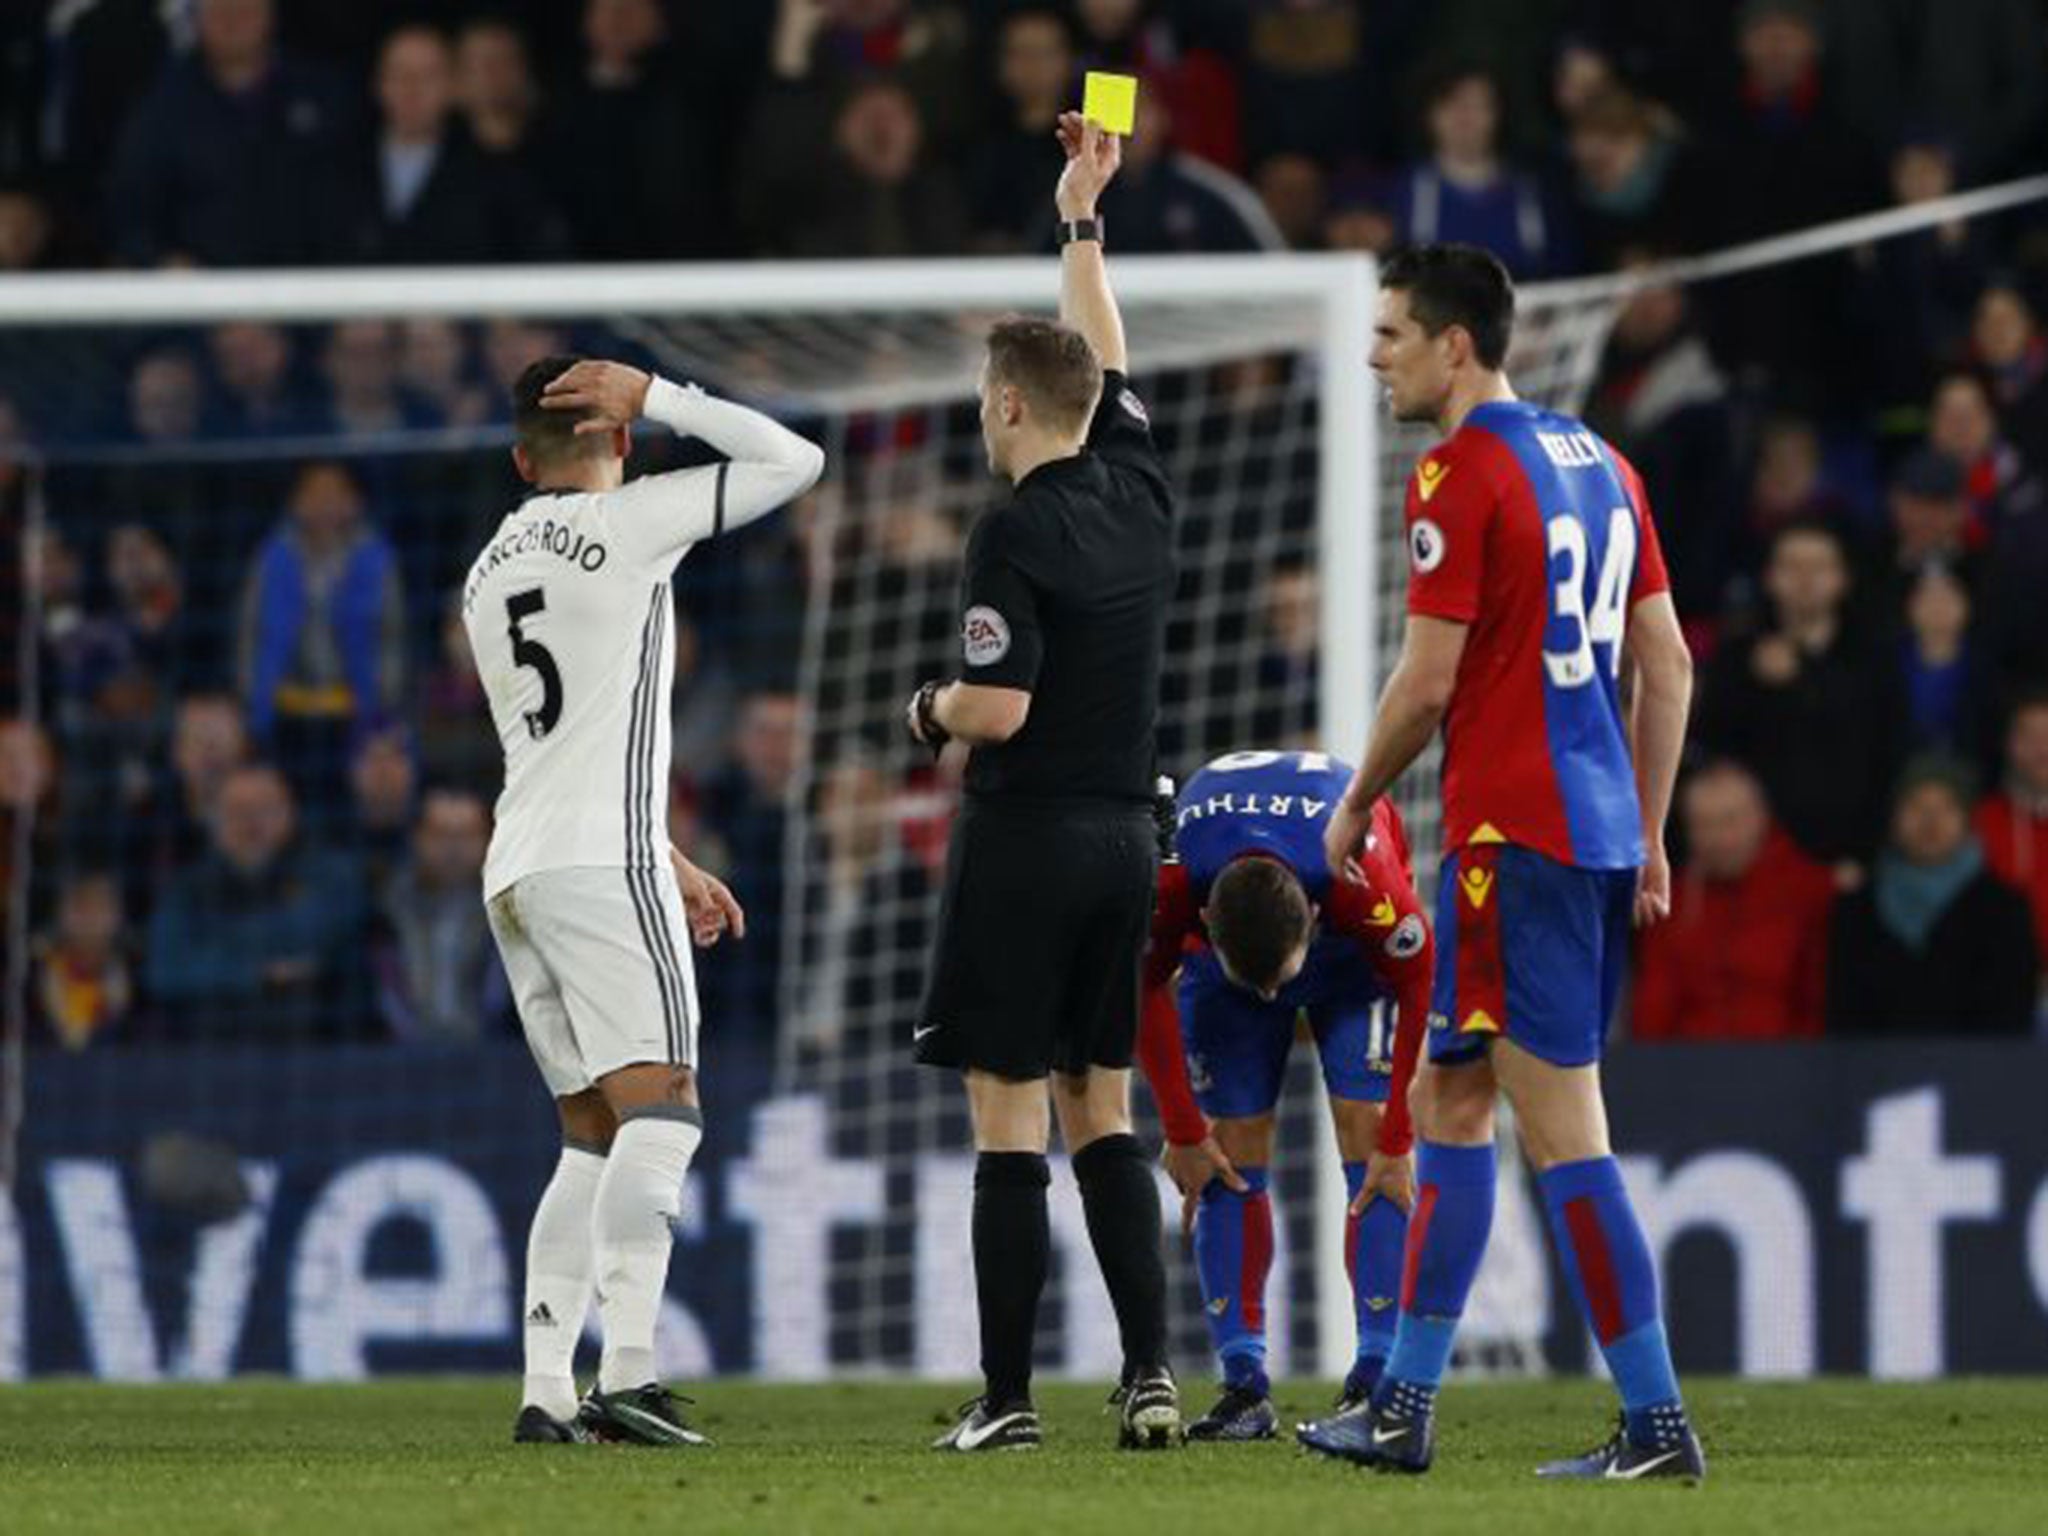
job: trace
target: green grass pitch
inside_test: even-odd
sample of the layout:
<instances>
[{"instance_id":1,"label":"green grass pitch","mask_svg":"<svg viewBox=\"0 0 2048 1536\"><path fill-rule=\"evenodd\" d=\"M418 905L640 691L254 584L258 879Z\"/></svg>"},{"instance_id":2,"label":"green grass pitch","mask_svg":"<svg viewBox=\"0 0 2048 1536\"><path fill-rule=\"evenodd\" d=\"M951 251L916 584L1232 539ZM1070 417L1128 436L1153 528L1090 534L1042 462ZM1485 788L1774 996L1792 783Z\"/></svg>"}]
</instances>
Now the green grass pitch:
<instances>
[{"instance_id":1,"label":"green grass pitch","mask_svg":"<svg viewBox=\"0 0 2048 1536\"><path fill-rule=\"evenodd\" d=\"M1304 1457L1290 1443L1119 1455L1097 1388L1042 1386L1048 1443L1040 1454L945 1458L923 1449L965 1390L924 1384L706 1385L697 1418L721 1443L706 1452L509 1445L514 1381L462 1379L319 1388L276 1382L134 1388L58 1383L0 1388L0 1532L267 1533L481 1532L759 1531L788 1536L922 1531L1139 1536L1309 1536L1334 1530L1394 1533L1625 1533L1764 1532L1803 1536L1861 1533L2048 1533L2048 1380L1972 1380L1925 1385L1692 1383L1689 1393L1712 1463L1705 1486L1553 1487L1529 1476L1540 1457L1582 1449L1604 1434L1611 1398L1590 1381L1452 1385L1442 1406L1439 1464L1427 1479L1394 1479ZM1286 1422L1321 1409L1324 1391L1293 1386L1277 1398Z\"/></svg>"}]
</instances>

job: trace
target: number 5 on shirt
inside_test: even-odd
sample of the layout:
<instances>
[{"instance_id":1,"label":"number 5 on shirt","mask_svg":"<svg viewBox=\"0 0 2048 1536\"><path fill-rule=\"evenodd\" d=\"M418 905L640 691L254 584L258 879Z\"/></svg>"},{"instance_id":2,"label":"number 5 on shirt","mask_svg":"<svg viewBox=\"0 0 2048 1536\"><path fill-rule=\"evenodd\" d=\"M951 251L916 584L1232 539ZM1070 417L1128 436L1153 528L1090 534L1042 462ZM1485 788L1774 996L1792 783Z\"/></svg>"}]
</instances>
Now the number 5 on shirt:
<instances>
[{"instance_id":1,"label":"number 5 on shirt","mask_svg":"<svg viewBox=\"0 0 2048 1536\"><path fill-rule=\"evenodd\" d=\"M522 630L522 620L546 610L545 589L533 588L507 596L506 605L513 658L518 667L534 669L542 682L543 696L539 708L525 712L524 717L531 735L536 740L546 737L558 722L563 709L563 684L554 656L545 645L526 636Z\"/></svg>"}]
</instances>

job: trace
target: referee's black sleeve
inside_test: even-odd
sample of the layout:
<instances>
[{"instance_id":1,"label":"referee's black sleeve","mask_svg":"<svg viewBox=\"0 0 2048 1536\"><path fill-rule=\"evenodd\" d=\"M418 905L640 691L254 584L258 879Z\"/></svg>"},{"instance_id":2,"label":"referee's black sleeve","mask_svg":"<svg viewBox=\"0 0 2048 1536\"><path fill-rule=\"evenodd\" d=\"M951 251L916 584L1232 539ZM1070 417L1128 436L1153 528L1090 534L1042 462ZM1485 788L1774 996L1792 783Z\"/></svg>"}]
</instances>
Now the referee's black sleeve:
<instances>
[{"instance_id":1,"label":"referee's black sleeve","mask_svg":"<svg viewBox=\"0 0 2048 1536\"><path fill-rule=\"evenodd\" d=\"M1104 376L1102 392L1088 434L1088 448L1107 460L1147 469L1162 474L1146 408L1123 373L1109 370Z\"/></svg>"},{"instance_id":2,"label":"referee's black sleeve","mask_svg":"<svg viewBox=\"0 0 2048 1536\"><path fill-rule=\"evenodd\" d=\"M1005 508L983 518L974 528L967 547L962 585L962 681L970 684L1032 690L1038 681L1044 646L1036 588L1024 568L1027 553L1017 546L1026 533L1013 508Z\"/></svg>"}]
</instances>

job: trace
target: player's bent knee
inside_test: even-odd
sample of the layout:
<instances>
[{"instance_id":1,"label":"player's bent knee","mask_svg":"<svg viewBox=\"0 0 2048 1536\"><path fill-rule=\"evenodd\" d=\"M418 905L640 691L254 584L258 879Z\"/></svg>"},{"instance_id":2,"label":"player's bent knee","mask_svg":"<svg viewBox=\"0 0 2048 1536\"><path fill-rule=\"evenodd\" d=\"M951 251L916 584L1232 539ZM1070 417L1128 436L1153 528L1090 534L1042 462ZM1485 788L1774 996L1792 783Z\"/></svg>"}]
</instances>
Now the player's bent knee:
<instances>
[{"instance_id":1,"label":"player's bent knee","mask_svg":"<svg viewBox=\"0 0 2048 1536\"><path fill-rule=\"evenodd\" d=\"M1612 1153L1605 1118L1597 1106L1590 1108L1581 1103L1550 1101L1527 1108L1518 1103L1516 1125L1527 1160L1540 1172L1561 1164L1605 1157Z\"/></svg>"},{"instance_id":2,"label":"player's bent knee","mask_svg":"<svg viewBox=\"0 0 2048 1536\"><path fill-rule=\"evenodd\" d=\"M695 1108L699 1105L696 1077L693 1068L669 1063L636 1063L606 1074L597 1084L613 1116L622 1121L650 1108L667 1105Z\"/></svg>"},{"instance_id":3,"label":"player's bent knee","mask_svg":"<svg viewBox=\"0 0 2048 1536\"><path fill-rule=\"evenodd\" d=\"M1480 1145L1492 1141L1495 1135L1493 1078L1482 1062L1447 1068L1434 1065L1417 1076L1410 1104L1417 1131L1424 1139L1447 1145Z\"/></svg>"},{"instance_id":4,"label":"player's bent knee","mask_svg":"<svg viewBox=\"0 0 2048 1536\"><path fill-rule=\"evenodd\" d=\"M1268 1114L1218 1119L1212 1123L1212 1130L1218 1145L1228 1159L1236 1166L1267 1166L1271 1161L1275 1135L1275 1116Z\"/></svg>"},{"instance_id":5,"label":"player's bent knee","mask_svg":"<svg viewBox=\"0 0 2048 1536\"><path fill-rule=\"evenodd\" d=\"M1432 1100L1424 1112L1414 1117L1419 1130L1424 1139L1446 1145L1481 1145L1492 1141L1495 1136L1494 1114L1490 1104L1476 1104L1468 1099Z\"/></svg>"},{"instance_id":6,"label":"player's bent knee","mask_svg":"<svg viewBox=\"0 0 2048 1536\"><path fill-rule=\"evenodd\" d=\"M570 1147L602 1155L608 1152L617 1130L618 1119L601 1090L592 1088L556 1100L564 1144Z\"/></svg>"},{"instance_id":7,"label":"player's bent knee","mask_svg":"<svg viewBox=\"0 0 2048 1536\"><path fill-rule=\"evenodd\" d=\"M1503 1047L1497 1067L1501 1082L1515 1108L1521 1140L1531 1163L1539 1169L1609 1155L1610 1145L1598 1066L1560 1066L1510 1044Z\"/></svg>"},{"instance_id":8,"label":"player's bent knee","mask_svg":"<svg viewBox=\"0 0 2048 1536\"><path fill-rule=\"evenodd\" d=\"M1070 1155L1107 1136L1130 1134L1132 1127L1129 1109L1129 1071L1098 1067L1082 1074L1056 1073L1052 1079L1052 1098L1064 1142Z\"/></svg>"},{"instance_id":9,"label":"player's bent knee","mask_svg":"<svg viewBox=\"0 0 2048 1536\"><path fill-rule=\"evenodd\" d=\"M1017 1081L970 1069L965 1075L976 1150L982 1152L1009 1152L1044 1153L1048 1146L1050 1123L1044 1079Z\"/></svg>"},{"instance_id":10,"label":"player's bent knee","mask_svg":"<svg viewBox=\"0 0 2048 1536\"><path fill-rule=\"evenodd\" d=\"M1340 1155L1346 1162L1367 1160L1377 1148L1380 1131L1384 1116L1384 1105L1372 1101L1340 1098L1332 1096L1330 1103Z\"/></svg>"}]
</instances>

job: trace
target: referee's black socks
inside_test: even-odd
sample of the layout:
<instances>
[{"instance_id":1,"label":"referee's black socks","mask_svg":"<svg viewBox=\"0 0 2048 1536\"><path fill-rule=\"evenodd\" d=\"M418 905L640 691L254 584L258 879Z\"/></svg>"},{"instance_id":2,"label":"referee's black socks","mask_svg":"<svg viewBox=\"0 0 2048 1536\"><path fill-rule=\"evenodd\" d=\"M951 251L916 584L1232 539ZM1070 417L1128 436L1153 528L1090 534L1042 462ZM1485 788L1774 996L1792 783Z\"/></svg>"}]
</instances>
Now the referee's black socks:
<instances>
[{"instance_id":1,"label":"referee's black socks","mask_svg":"<svg viewBox=\"0 0 2048 1536\"><path fill-rule=\"evenodd\" d=\"M1038 1306L1049 1267L1050 1237L1046 1190L1050 1180L1047 1158L1041 1153L982 1151L977 1159L972 1224L972 1238L978 1298L982 1366L989 1400L997 1405L1029 1397Z\"/></svg>"},{"instance_id":2,"label":"referee's black socks","mask_svg":"<svg viewBox=\"0 0 2048 1536\"><path fill-rule=\"evenodd\" d=\"M1125 1383L1137 1372L1160 1369L1166 1362L1166 1281L1162 1252L1162 1223L1160 1199L1150 1160L1135 1135L1124 1133L1097 1138L1071 1158L1081 1194L1090 1238L1117 1316L1124 1355Z\"/></svg>"}]
</instances>

